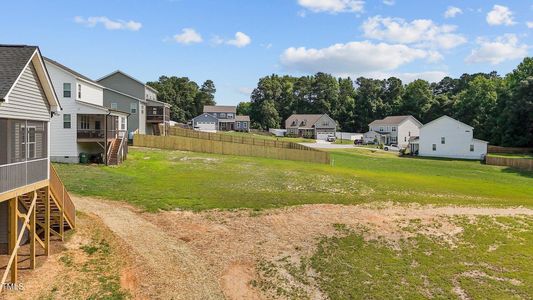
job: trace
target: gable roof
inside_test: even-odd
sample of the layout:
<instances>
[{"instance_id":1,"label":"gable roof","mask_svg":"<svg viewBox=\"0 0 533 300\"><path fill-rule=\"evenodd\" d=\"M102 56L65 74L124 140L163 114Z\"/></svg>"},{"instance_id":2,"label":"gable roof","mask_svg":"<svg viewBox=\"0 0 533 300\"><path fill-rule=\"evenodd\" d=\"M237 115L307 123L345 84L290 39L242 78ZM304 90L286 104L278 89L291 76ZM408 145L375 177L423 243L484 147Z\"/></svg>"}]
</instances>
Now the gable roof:
<instances>
[{"instance_id":1,"label":"gable roof","mask_svg":"<svg viewBox=\"0 0 533 300\"><path fill-rule=\"evenodd\" d=\"M103 88L103 86L86 76L73 70L58 62L47 57L43 57L43 58L45 62L53 64L58 67L69 73L75 77L82 80L90 83L99 87Z\"/></svg>"},{"instance_id":2,"label":"gable roof","mask_svg":"<svg viewBox=\"0 0 533 300\"><path fill-rule=\"evenodd\" d=\"M52 111L60 110L61 107L51 81L38 46L16 45L0 45L0 102L6 101L14 86L15 86L23 72L30 63L33 63L36 72L46 97L50 105Z\"/></svg>"},{"instance_id":3,"label":"gable roof","mask_svg":"<svg viewBox=\"0 0 533 300\"><path fill-rule=\"evenodd\" d=\"M285 127L288 128L312 128L313 125L316 124L321 117L328 114L294 114L287 118L285 122ZM305 121L305 125L301 123ZM296 125L291 125L294 124Z\"/></svg>"},{"instance_id":4,"label":"gable roof","mask_svg":"<svg viewBox=\"0 0 533 300\"><path fill-rule=\"evenodd\" d=\"M205 107L204 105L203 112L206 113L216 113L214 112L223 113L236 113L236 106L210 106L206 105Z\"/></svg>"},{"instance_id":5,"label":"gable roof","mask_svg":"<svg viewBox=\"0 0 533 300\"><path fill-rule=\"evenodd\" d=\"M414 117L411 115L404 115L402 116L389 116L383 119L379 120L375 120L369 124L369 126L376 125L398 125L404 122L409 119L411 119L420 126L424 125Z\"/></svg>"},{"instance_id":6,"label":"gable roof","mask_svg":"<svg viewBox=\"0 0 533 300\"><path fill-rule=\"evenodd\" d=\"M213 120L218 121L218 119L214 116L210 114L207 113L203 113L193 118L192 120L194 120L198 118L203 117L211 118Z\"/></svg>"},{"instance_id":7,"label":"gable roof","mask_svg":"<svg viewBox=\"0 0 533 300\"><path fill-rule=\"evenodd\" d=\"M443 119L447 119L453 121L469 128L473 130L474 128L471 126L455 119L450 117L446 115L444 115L440 117L427 123L421 127L425 127L438 121Z\"/></svg>"},{"instance_id":8,"label":"gable roof","mask_svg":"<svg viewBox=\"0 0 533 300\"><path fill-rule=\"evenodd\" d=\"M116 74L120 74L138 83L155 92L156 93L158 93L158 91L152 87L147 85L145 84L147 83L140 81L142 80L137 79L130 75L120 70L115 70L117 71L112 72L109 74L102 77L96 80L99 82L103 80Z\"/></svg>"}]
</instances>

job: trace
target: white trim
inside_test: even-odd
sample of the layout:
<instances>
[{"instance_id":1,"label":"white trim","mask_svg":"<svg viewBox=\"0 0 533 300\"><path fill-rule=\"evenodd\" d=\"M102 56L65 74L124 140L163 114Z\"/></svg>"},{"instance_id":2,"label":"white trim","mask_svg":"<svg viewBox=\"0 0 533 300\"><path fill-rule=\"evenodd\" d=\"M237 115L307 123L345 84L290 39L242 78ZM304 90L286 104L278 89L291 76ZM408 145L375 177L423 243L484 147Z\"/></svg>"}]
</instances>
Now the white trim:
<instances>
[{"instance_id":1,"label":"white trim","mask_svg":"<svg viewBox=\"0 0 533 300\"><path fill-rule=\"evenodd\" d=\"M48 160L48 157L44 158L38 159L27 160L20 162L13 163L2 165L0 165L0 167L12 166L15 165L31 162L44 160Z\"/></svg>"}]
</instances>

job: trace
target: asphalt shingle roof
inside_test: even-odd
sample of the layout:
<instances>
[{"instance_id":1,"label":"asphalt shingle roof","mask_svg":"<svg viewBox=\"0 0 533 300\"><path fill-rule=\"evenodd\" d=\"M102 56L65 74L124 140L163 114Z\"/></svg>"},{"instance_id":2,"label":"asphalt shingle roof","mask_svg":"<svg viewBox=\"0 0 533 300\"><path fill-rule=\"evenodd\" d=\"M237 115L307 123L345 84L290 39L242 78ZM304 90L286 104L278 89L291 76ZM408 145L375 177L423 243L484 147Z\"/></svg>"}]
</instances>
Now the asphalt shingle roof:
<instances>
[{"instance_id":1,"label":"asphalt shingle roof","mask_svg":"<svg viewBox=\"0 0 533 300\"><path fill-rule=\"evenodd\" d=\"M215 113L213 112L220 113L236 113L236 106L211 106L205 105L203 111L205 113Z\"/></svg>"},{"instance_id":2,"label":"asphalt shingle roof","mask_svg":"<svg viewBox=\"0 0 533 300\"><path fill-rule=\"evenodd\" d=\"M0 99L4 99L7 94L32 56L35 52L37 48L36 46L17 45L0 45Z\"/></svg>"},{"instance_id":3,"label":"asphalt shingle roof","mask_svg":"<svg viewBox=\"0 0 533 300\"><path fill-rule=\"evenodd\" d=\"M242 115L238 115L235 117L235 121L239 121L243 122L245 121L250 122L250 118L251 117Z\"/></svg>"},{"instance_id":4,"label":"asphalt shingle roof","mask_svg":"<svg viewBox=\"0 0 533 300\"><path fill-rule=\"evenodd\" d=\"M286 127L287 128L312 128L312 126L325 114L293 114L285 121Z\"/></svg>"},{"instance_id":5,"label":"asphalt shingle roof","mask_svg":"<svg viewBox=\"0 0 533 300\"><path fill-rule=\"evenodd\" d=\"M405 116L389 116L381 120L376 120L370 123L370 125L396 125L401 123L406 119L411 117L413 116L407 115Z\"/></svg>"}]
</instances>

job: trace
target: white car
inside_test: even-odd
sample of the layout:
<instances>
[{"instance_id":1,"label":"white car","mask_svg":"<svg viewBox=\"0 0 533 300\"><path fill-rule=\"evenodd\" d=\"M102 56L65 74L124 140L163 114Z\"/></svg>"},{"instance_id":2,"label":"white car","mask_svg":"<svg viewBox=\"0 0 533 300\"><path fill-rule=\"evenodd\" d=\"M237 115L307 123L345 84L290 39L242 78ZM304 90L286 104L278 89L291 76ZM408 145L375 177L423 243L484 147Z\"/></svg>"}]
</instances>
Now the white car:
<instances>
[{"instance_id":1,"label":"white car","mask_svg":"<svg viewBox=\"0 0 533 300\"><path fill-rule=\"evenodd\" d=\"M384 151L397 151L401 150L399 148L396 144L393 144L389 145L385 145L383 148Z\"/></svg>"}]
</instances>

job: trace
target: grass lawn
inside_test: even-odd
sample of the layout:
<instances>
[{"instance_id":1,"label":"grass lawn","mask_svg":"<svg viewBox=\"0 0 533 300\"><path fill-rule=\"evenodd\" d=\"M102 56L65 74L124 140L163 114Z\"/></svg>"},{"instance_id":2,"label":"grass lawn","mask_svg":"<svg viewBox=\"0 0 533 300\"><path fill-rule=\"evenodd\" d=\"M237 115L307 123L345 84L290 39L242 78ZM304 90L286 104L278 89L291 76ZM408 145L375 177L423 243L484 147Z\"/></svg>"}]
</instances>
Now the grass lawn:
<instances>
[{"instance_id":1,"label":"grass lawn","mask_svg":"<svg viewBox=\"0 0 533 300\"><path fill-rule=\"evenodd\" d=\"M456 241L451 244L441 240L421 235L402 240L396 247L392 247L384 240L365 241L359 234L352 232L340 237L326 238L319 245L318 250L310 259L311 266L319 273L318 282L320 289L326 293L330 299L456 299L459 294L469 295L469 299L530 299L533 294L533 218L484 217L473 220L457 217L454 221L464 229ZM417 232L419 224L412 222L407 229Z\"/></svg>"},{"instance_id":2,"label":"grass lawn","mask_svg":"<svg viewBox=\"0 0 533 300\"><path fill-rule=\"evenodd\" d=\"M497 157L512 158L522 158L533 159L533 154L508 154L502 153L500 154L489 154L489 156Z\"/></svg>"},{"instance_id":3,"label":"grass lawn","mask_svg":"<svg viewBox=\"0 0 533 300\"><path fill-rule=\"evenodd\" d=\"M241 132L228 131L226 132L217 132L223 134L240 137L247 137L260 139L271 140L284 141L288 142L301 143L315 143L316 141L317 140L311 139L300 138L282 137L277 137L273 135L267 134L260 134L249 132L251 133Z\"/></svg>"},{"instance_id":4,"label":"grass lawn","mask_svg":"<svg viewBox=\"0 0 533 300\"><path fill-rule=\"evenodd\" d=\"M56 164L57 169L69 190L77 194L126 201L151 211L178 208L196 210L219 208L225 209L246 208L259 209L311 203L332 203L351 204L376 201L416 202L420 203L507 206L523 205L533 207L533 173L520 172L500 167L483 165L479 162L446 160L402 158L386 152L357 149L347 149L332 152L333 166L291 161L185 152L132 148L126 163L116 167L109 167L93 165Z\"/></svg>"}]
</instances>

